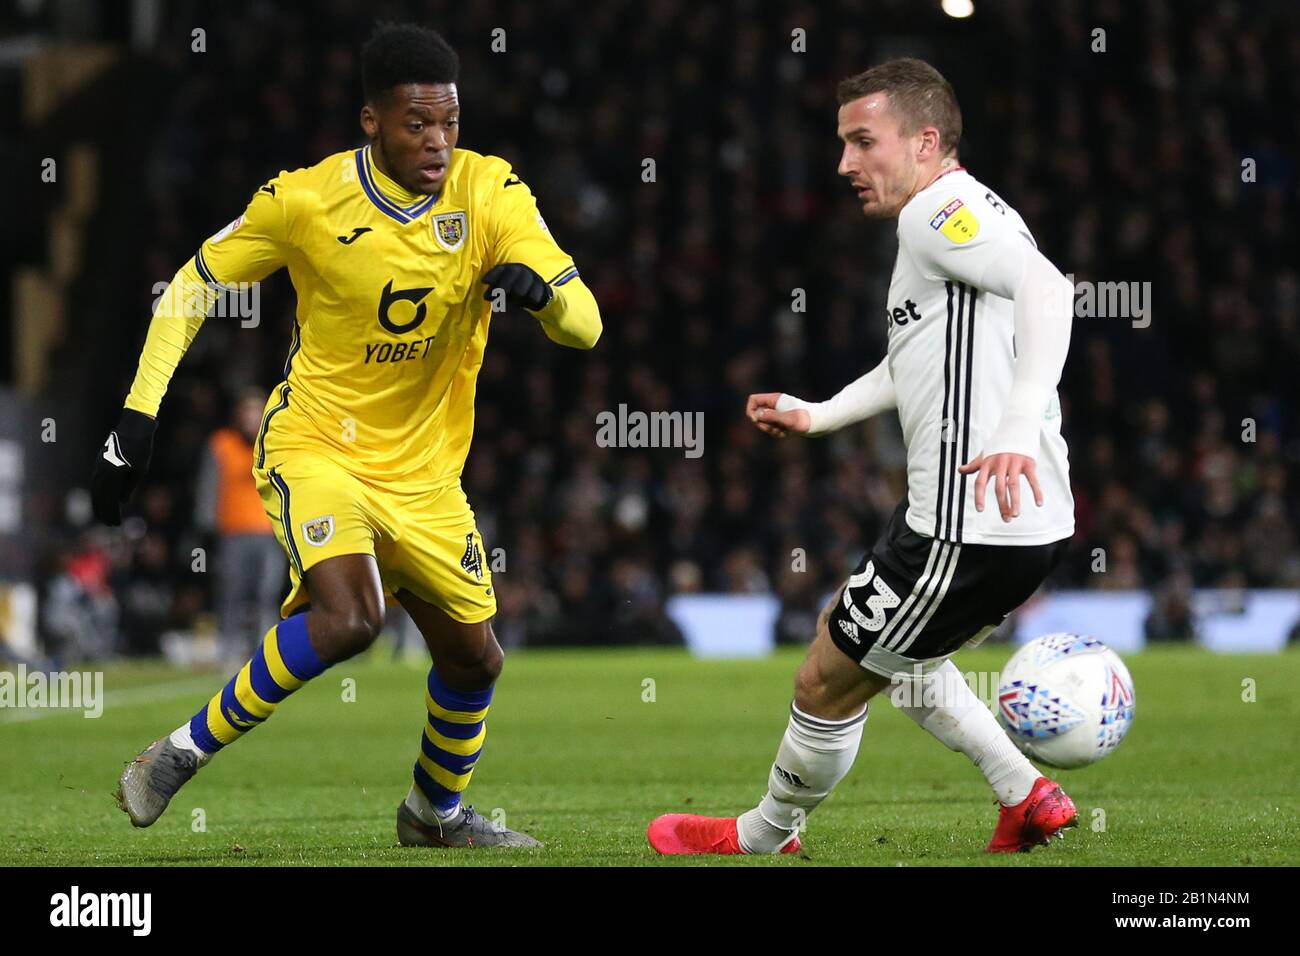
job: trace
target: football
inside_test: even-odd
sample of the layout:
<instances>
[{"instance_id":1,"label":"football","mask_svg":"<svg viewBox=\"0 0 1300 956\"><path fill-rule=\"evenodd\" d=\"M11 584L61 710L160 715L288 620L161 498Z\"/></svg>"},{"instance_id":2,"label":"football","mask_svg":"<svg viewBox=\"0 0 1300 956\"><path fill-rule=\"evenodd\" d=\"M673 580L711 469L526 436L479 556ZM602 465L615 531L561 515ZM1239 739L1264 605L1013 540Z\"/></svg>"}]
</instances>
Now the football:
<instances>
[{"instance_id":1,"label":"football","mask_svg":"<svg viewBox=\"0 0 1300 956\"><path fill-rule=\"evenodd\" d=\"M1095 637L1068 633L1052 633L1029 641L1012 656L999 680L997 719L1020 750L1032 759L1059 769L1072 769L1095 763L1115 750L1126 735L1133 721L1136 694L1128 669L1116 653Z\"/></svg>"}]
</instances>

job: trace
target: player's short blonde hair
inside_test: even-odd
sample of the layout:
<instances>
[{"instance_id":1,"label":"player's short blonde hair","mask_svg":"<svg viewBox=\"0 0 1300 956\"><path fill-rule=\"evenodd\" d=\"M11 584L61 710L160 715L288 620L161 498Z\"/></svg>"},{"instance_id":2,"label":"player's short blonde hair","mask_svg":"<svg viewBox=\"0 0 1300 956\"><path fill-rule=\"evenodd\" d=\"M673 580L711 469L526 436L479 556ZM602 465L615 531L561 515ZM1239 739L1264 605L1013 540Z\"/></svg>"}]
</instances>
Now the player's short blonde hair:
<instances>
[{"instance_id":1,"label":"player's short blonde hair","mask_svg":"<svg viewBox=\"0 0 1300 956\"><path fill-rule=\"evenodd\" d=\"M962 134L961 113L953 88L935 67L917 58L900 58L885 62L841 81L837 88L837 101L842 105L873 93L884 92L889 95L889 109L898 118L901 132L908 136L924 126L933 126L938 130L943 154L948 155L956 150Z\"/></svg>"}]
</instances>

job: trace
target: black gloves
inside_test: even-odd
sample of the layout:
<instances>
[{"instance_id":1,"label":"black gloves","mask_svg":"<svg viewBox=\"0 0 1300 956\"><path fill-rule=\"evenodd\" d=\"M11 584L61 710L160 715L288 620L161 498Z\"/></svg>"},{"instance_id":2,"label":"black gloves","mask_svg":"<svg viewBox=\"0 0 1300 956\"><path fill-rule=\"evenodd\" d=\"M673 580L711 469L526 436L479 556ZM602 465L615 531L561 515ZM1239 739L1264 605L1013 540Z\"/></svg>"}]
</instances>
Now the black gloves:
<instances>
[{"instance_id":1,"label":"black gloves","mask_svg":"<svg viewBox=\"0 0 1300 956\"><path fill-rule=\"evenodd\" d=\"M520 306L531 311L536 311L546 306L552 299L554 291L539 275L526 265L515 263L506 263L495 266L481 280L488 286L483 298L491 302L495 288L503 289L509 305Z\"/></svg>"},{"instance_id":2,"label":"black gloves","mask_svg":"<svg viewBox=\"0 0 1300 956\"><path fill-rule=\"evenodd\" d=\"M156 420L143 413L125 408L118 424L109 435L95 464L91 482L92 507L95 518L103 524L116 526L121 524L121 506L131 495L147 471L151 456Z\"/></svg>"}]
</instances>

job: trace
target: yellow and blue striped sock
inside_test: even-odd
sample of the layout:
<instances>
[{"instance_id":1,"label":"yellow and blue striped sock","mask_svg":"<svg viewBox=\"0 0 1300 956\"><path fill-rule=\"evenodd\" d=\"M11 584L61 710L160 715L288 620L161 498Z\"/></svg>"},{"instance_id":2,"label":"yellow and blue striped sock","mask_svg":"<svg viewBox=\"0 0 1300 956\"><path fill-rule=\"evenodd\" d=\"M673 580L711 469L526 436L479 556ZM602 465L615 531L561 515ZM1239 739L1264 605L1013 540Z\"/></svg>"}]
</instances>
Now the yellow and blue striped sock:
<instances>
[{"instance_id":1,"label":"yellow and blue striped sock","mask_svg":"<svg viewBox=\"0 0 1300 956\"><path fill-rule=\"evenodd\" d=\"M287 696L331 666L319 658L308 637L305 611L283 620L268 632L251 658L211 700L192 717L188 726L190 738L198 749L210 756L267 719Z\"/></svg>"},{"instance_id":2,"label":"yellow and blue striped sock","mask_svg":"<svg viewBox=\"0 0 1300 956\"><path fill-rule=\"evenodd\" d=\"M493 693L492 687L471 691L454 690L444 684L435 669L430 669L426 694L427 718L421 742L421 750L413 772L416 787L444 819L455 813L480 755L486 734L485 720Z\"/></svg>"}]
</instances>

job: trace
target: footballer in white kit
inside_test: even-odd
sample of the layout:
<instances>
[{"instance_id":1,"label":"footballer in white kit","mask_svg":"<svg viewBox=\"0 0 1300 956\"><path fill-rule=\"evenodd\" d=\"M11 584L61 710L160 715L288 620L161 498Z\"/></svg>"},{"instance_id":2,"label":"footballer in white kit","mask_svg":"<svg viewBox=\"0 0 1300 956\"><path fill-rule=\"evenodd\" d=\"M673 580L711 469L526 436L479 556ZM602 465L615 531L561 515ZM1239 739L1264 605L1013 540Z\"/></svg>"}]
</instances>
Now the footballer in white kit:
<instances>
[{"instance_id":1,"label":"footballer in white kit","mask_svg":"<svg viewBox=\"0 0 1300 956\"><path fill-rule=\"evenodd\" d=\"M1074 287L1038 249L1029 228L1010 205L959 165L961 115L953 89L931 65L911 58L890 61L840 83L838 134L844 145L839 171L854 188L868 218L897 219L899 248L885 309L889 345L884 361L827 401L814 403L782 393L750 395L746 412L759 428L776 437L823 434L889 410L897 410L907 450L908 491L877 542L824 611L798 677L791 715L760 804L736 818L667 813L651 822L647 839L665 854L793 852L800 847L798 829L851 767L866 725L869 699L891 686L890 701L949 748L965 754L984 775L1002 807L989 852L1028 850L1078 822L1074 805L1055 782L1041 775L1015 747L948 658L965 644L978 643L1034 592L1062 558L1075 528L1057 387L1068 351Z\"/></svg>"},{"instance_id":2,"label":"footballer in white kit","mask_svg":"<svg viewBox=\"0 0 1300 956\"><path fill-rule=\"evenodd\" d=\"M889 353L877 376L889 378L907 449L908 494L874 551L862 560L830 617L830 636L864 667L884 675L935 668L967 641L980 639L1032 594L1062 556L1075 527L1066 446L1060 432L1060 408L1054 387L1016 380L1015 294L1035 242L1018 213L961 167L953 165L911 198L898 216L899 249L886 308ZM1014 517L1007 521L1001 508L976 508L976 477L960 469L984 448L1032 458L1043 504L1020 507L1017 483L993 480L998 500L1007 503ZM1045 273L1042 288L1022 297L1027 312L1059 290ZM777 402L777 409L809 408L809 404L788 397ZM818 414L815 428L826 429Z\"/></svg>"}]
</instances>

